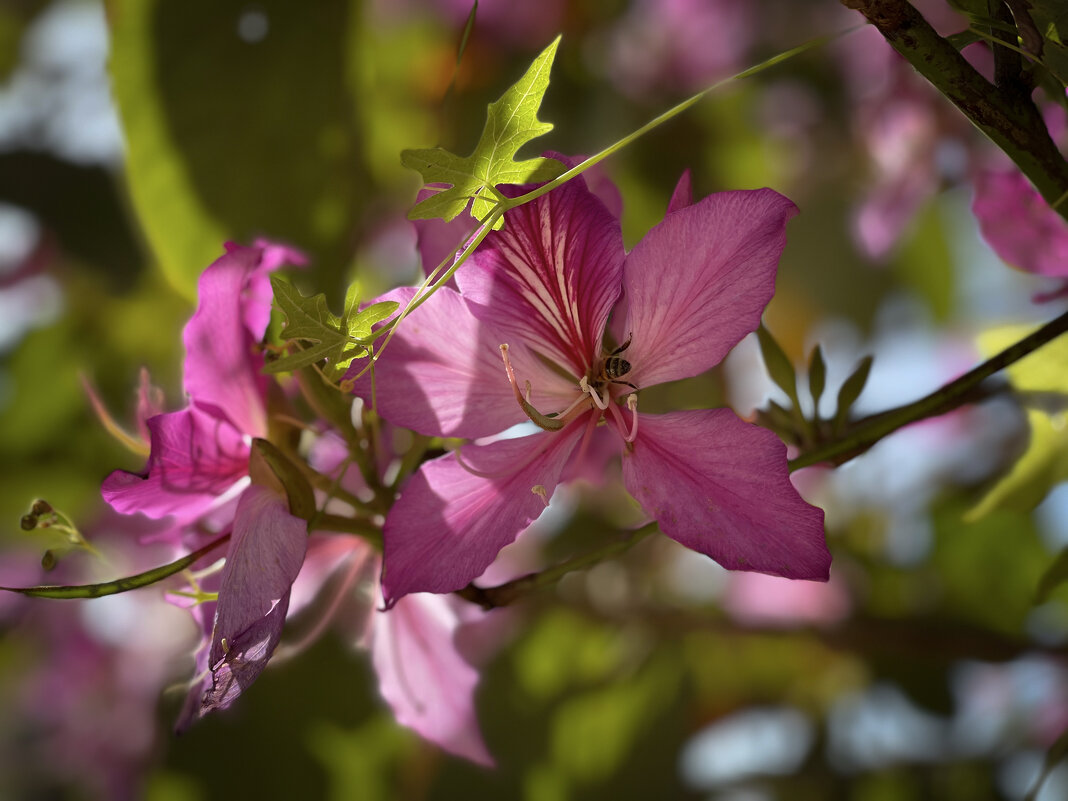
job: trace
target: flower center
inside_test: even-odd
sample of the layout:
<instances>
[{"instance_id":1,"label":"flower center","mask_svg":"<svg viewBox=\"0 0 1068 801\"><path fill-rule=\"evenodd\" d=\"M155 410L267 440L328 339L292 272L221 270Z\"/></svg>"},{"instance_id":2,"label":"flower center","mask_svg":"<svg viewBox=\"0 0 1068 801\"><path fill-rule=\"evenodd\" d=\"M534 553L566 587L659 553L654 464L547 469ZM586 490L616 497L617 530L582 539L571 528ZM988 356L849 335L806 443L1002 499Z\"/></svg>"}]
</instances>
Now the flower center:
<instances>
[{"instance_id":1,"label":"flower center","mask_svg":"<svg viewBox=\"0 0 1068 801\"><path fill-rule=\"evenodd\" d=\"M621 436L628 444L633 442L637 433L637 386L624 379L631 372L631 364L622 355L630 345L633 337L629 336L624 343L598 360L588 372L578 382L579 396L562 411L546 414L541 413L530 402L531 385L527 381L525 385L525 393L521 392L508 353L508 344L501 344L500 348L508 377L517 401L528 417L543 429L552 431L559 430L592 408L598 409L598 417L611 417ZM617 405L612 402L612 384L630 387L634 391L627 394L627 408L631 415L631 422L627 423Z\"/></svg>"}]
</instances>

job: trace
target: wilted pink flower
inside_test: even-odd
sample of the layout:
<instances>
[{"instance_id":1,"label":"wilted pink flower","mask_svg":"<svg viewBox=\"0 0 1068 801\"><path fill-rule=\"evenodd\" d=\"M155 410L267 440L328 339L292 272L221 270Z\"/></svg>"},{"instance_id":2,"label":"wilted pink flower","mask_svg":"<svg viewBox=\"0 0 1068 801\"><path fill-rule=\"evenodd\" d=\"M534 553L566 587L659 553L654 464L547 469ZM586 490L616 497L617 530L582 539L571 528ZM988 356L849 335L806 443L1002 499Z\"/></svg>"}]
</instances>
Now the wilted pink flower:
<instances>
[{"instance_id":1,"label":"wilted pink flower","mask_svg":"<svg viewBox=\"0 0 1068 801\"><path fill-rule=\"evenodd\" d=\"M183 332L187 352L183 380L190 404L182 411L154 416L146 421L152 447L145 475L116 471L103 482L103 497L116 511L126 514L140 513L155 519L170 517L190 539L200 538L191 525L204 522L219 533L229 531L231 537L221 578L206 664L211 673L202 694L187 709L180 726L213 709L227 707L262 671L281 636L292 584L302 564L307 542L306 522L290 513L285 499L268 488L249 483L249 462L252 438L267 435L266 378L261 373L264 358L253 347L262 339L269 320L271 296L268 274L285 263L303 263L303 257L283 247L267 244L250 248L227 245L227 253L207 268L199 280L199 307ZM207 626L206 610L197 609L203 625Z\"/></svg>"},{"instance_id":2,"label":"wilted pink flower","mask_svg":"<svg viewBox=\"0 0 1068 801\"><path fill-rule=\"evenodd\" d=\"M805 503L789 483L784 446L771 432L743 422L726 408L651 415L636 413L636 389L693 376L714 367L737 341L755 328L773 292L777 262L785 242L785 222L797 212L792 202L770 190L724 192L689 205L689 180L682 181L665 217L628 255L623 250L619 221L577 180L507 214L503 231L492 234L456 275L459 293L445 287L403 322L377 370L377 404L384 418L428 435L483 438L530 418L551 429L528 437L472 445L423 465L403 489L385 524L383 590L388 606L412 591L449 592L469 584L541 512L557 485L583 465L592 437L617 435L626 486L665 534L729 567L795 578L827 579L830 559L824 540L822 511ZM362 378L355 391L370 398L370 382ZM615 345L603 343L610 314ZM389 296L403 302L412 292L401 288Z\"/></svg>"}]
</instances>

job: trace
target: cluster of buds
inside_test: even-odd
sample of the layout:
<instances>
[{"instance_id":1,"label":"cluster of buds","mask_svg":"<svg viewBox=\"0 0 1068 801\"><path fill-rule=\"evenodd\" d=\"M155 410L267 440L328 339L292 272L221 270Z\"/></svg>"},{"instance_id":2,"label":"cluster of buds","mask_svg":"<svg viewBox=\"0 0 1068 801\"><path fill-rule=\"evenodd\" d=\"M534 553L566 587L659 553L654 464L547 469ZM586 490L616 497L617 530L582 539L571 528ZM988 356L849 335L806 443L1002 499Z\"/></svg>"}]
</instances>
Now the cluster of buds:
<instances>
[{"instance_id":1,"label":"cluster of buds","mask_svg":"<svg viewBox=\"0 0 1068 801\"><path fill-rule=\"evenodd\" d=\"M28 532L38 529L54 531L63 535L65 541L60 546L47 549L42 556L41 565L47 571L51 571L57 565L59 556L69 550L77 548L84 549L98 556L97 551L85 538L69 518L64 514L56 510L45 500L37 498L32 505L29 513L23 515L20 521L21 529Z\"/></svg>"}]
</instances>

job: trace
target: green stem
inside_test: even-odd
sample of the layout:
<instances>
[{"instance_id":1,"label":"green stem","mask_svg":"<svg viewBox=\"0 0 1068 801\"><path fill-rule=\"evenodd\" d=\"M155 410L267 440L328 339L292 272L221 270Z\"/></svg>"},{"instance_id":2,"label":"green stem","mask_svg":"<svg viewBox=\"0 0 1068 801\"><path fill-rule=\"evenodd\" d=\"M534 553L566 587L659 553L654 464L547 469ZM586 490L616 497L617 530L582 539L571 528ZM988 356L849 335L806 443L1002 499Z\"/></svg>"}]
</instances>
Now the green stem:
<instances>
[{"instance_id":1,"label":"green stem","mask_svg":"<svg viewBox=\"0 0 1068 801\"><path fill-rule=\"evenodd\" d=\"M382 535L381 528L368 521L342 515L323 513L314 522L313 531L324 531L353 534L361 537L381 549L382 541Z\"/></svg>"},{"instance_id":2,"label":"green stem","mask_svg":"<svg viewBox=\"0 0 1068 801\"><path fill-rule=\"evenodd\" d=\"M457 592L460 597L477 604L488 610L509 605L527 593L553 584L566 574L575 571L589 568L605 560L619 556L640 541L659 529L654 521L605 545L540 572L530 574L494 587L482 588L472 584Z\"/></svg>"},{"instance_id":3,"label":"green stem","mask_svg":"<svg viewBox=\"0 0 1068 801\"><path fill-rule=\"evenodd\" d=\"M196 551L169 564L154 568L145 572L103 583L84 585L50 585L24 588L0 587L0 591L13 592L29 596L56 599L78 599L102 597L141 588L156 583L189 567L205 555L227 542L230 538L230 534L226 534L209 543Z\"/></svg>"},{"instance_id":4,"label":"green stem","mask_svg":"<svg viewBox=\"0 0 1068 801\"><path fill-rule=\"evenodd\" d=\"M791 471L822 462L842 463L865 451L885 436L913 422L946 413L968 402L981 382L1059 336L1068 330L1068 311L1026 337L947 385L912 403L871 416L855 423L845 435L837 440L800 455L788 463Z\"/></svg>"},{"instance_id":5,"label":"green stem","mask_svg":"<svg viewBox=\"0 0 1068 801\"><path fill-rule=\"evenodd\" d=\"M563 173L555 179L523 195L508 200L503 204L506 210L525 204L553 190L632 143L647 133L677 116L699 102L709 94L734 81L750 77L787 60L816 48L858 29L860 25L836 33L818 37L713 84L661 114L652 120L618 141Z\"/></svg>"},{"instance_id":6,"label":"green stem","mask_svg":"<svg viewBox=\"0 0 1068 801\"><path fill-rule=\"evenodd\" d=\"M969 120L1012 159L1048 203L1054 205L1068 189L1068 164L1052 140L1040 113L1027 94L993 86L969 64L955 48L938 34L914 7L904 0L841 0L845 6L859 11L879 30L890 45L909 61L914 68L967 116ZM1056 210L1068 220L1068 206Z\"/></svg>"}]
</instances>

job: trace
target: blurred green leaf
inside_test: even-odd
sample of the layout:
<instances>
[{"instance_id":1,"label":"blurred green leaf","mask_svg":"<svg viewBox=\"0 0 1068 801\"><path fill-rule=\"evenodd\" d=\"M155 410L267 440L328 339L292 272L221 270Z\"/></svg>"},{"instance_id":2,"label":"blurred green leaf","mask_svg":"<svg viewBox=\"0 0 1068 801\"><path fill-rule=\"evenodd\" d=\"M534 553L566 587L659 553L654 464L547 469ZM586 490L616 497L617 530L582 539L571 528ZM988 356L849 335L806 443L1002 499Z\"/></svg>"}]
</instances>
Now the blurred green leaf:
<instances>
[{"instance_id":1,"label":"blurred green leaf","mask_svg":"<svg viewBox=\"0 0 1068 801\"><path fill-rule=\"evenodd\" d=\"M1035 598L1035 604L1041 604L1048 600L1054 590L1068 579L1068 547L1060 552L1054 561L1042 576L1037 587Z\"/></svg>"},{"instance_id":2,"label":"blurred green leaf","mask_svg":"<svg viewBox=\"0 0 1068 801\"><path fill-rule=\"evenodd\" d=\"M945 322L952 311L954 292L953 261L938 200L930 201L916 216L914 225L896 252L892 265L895 275L925 301L936 321Z\"/></svg>"},{"instance_id":3,"label":"blurred green leaf","mask_svg":"<svg viewBox=\"0 0 1068 801\"><path fill-rule=\"evenodd\" d=\"M567 610L559 609L544 614L536 627L525 640L517 653L516 668L517 677L524 689L534 698L548 700L564 692L569 686L579 686L603 679L617 666L621 653L621 644L616 633L593 625Z\"/></svg>"},{"instance_id":4,"label":"blurred green leaf","mask_svg":"<svg viewBox=\"0 0 1068 801\"><path fill-rule=\"evenodd\" d=\"M811 355L808 374L810 393L813 401L815 418L819 418L819 403L825 388L826 380L826 366L821 347L816 345Z\"/></svg>"},{"instance_id":5,"label":"blurred green leaf","mask_svg":"<svg viewBox=\"0 0 1068 801\"><path fill-rule=\"evenodd\" d=\"M1044 37L1042 57L1042 64L1064 85L1068 85L1068 31L1068 6L1061 0L1031 0L1031 16L1039 33Z\"/></svg>"},{"instance_id":6,"label":"blurred green leaf","mask_svg":"<svg viewBox=\"0 0 1068 801\"><path fill-rule=\"evenodd\" d=\"M441 148L406 150L401 155L402 164L422 174L425 183L440 183L450 185L416 205L409 213L409 219L452 219L465 210L469 199L473 199L471 214L477 219L484 220L496 204L493 191L497 185L541 182L553 179L565 170L564 165L554 160L540 157L516 162L514 157L523 145L551 130L554 125L537 120L537 114L549 82L549 74L560 39L559 35L534 61L523 77L487 108L487 123L472 155L461 157ZM498 220L494 227L499 229L503 221Z\"/></svg>"},{"instance_id":7,"label":"blurred green leaf","mask_svg":"<svg viewBox=\"0 0 1068 801\"><path fill-rule=\"evenodd\" d=\"M873 356L869 355L862 358L855 370L843 383L838 394L834 425L836 429L840 429L848 418L850 410L863 391L869 375L873 360Z\"/></svg>"},{"instance_id":8,"label":"blurred green leaf","mask_svg":"<svg viewBox=\"0 0 1068 801\"><path fill-rule=\"evenodd\" d=\"M325 0L313 6L270 0L251 5L242 0L197 0L169 4L156 0L109 0L112 41L111 71L127 144L126 174L133 205L152 250L168 279L190 298L194 295L197 276L215 257L223 240L250 241L261 234L284 240L310 252L319 268L336 277L347 264L361 200L359 157L346 74L350 8L349 0ZM247 33L249 14L265 26L260 36Z\"/></svg>"},{"instance_id":9,"label":"blurred green leaf","mask_svg":"<svg viewBox=\"0 0 1068 801\"><path fill-rule=\"evenodd\" d=\"M1029 445L1012 467L967 514L967 520L978 520L996 509L1031 510L1046 496L1051 488L1068 477L1068 419L1063 408L1063 402L1068 399L1068 338L1061 336L1011 366L1006 370L1013 388L1019 392L1051 396L1061 401L1059 410L1029 409L1027 415L1030 433ZM995 354L1031 333L1032 328L1027 326L1008 326L985 332L978 339L980 351L987 356Z\"/></svg>"},{"instance_id":10,"label":"blurred green leaf","mask_svg":"<svg viewBox=\"0 0 1068 801\"><path fill-rule=\"evenodd\" d=\"M661 708L667 705L676 692L679 677L677 665L666 659L656 659L632 678L574 697L561 705L553 722L552 735L553 760L578 781L587 783L605 780L618 770L644 728L655 721Z\"/></svg>"},{"instance_id":11,"label":"blurred green leaf","mask_svg":"<svg viewBox=\"0 0 1068 801\"><path fill-rule=\"evenodd\" d=\"M770 376L773 380L787 395L793 403L795 409L799 407L796 380L796 375L792 364L779 344L762 324L757 330L760 347L764 362Z\"/></svg>"},{"instance_id":12,"label":"blurred green leaf","mask_svg":"<svg viewBox=\"0 0 1068 801\"><path fill-rule=\"evenodd\" d=\"M374 717L349 732L332 722L321 721L307 733L310 749L322 763L329 778L329 800L334 801L347 801L354 798L363 801L386 801L398 797L395 787L399 765L406 758L410 758L415 749L416 739L410 732L398 726L387 717Z\"/></svg>"}]
</instances>

